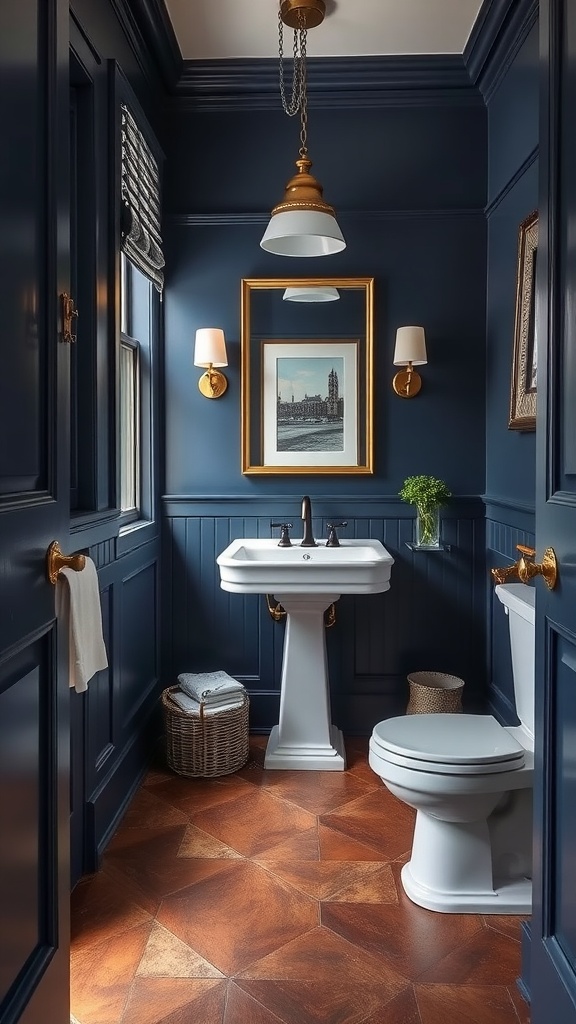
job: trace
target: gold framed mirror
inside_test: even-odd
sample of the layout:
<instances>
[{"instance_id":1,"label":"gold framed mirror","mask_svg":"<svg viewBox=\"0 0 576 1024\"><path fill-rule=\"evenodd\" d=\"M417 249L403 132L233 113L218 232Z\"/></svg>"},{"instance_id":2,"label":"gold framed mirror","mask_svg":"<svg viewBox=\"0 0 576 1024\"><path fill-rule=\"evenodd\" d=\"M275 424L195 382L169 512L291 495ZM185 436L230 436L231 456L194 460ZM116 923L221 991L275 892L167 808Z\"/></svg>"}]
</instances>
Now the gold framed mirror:
<instances>
[{"instance_id":1,"label":"gold framed mirror","mask_svg":"<svg viewBox=\"0 0 576 1024\"><path fill-rule=\"evenodd\" d=\"M243 279L241 297L241 364L242 474L373 474L373 278L283 278L279 279Z\"/></svg>"}]
</instances>

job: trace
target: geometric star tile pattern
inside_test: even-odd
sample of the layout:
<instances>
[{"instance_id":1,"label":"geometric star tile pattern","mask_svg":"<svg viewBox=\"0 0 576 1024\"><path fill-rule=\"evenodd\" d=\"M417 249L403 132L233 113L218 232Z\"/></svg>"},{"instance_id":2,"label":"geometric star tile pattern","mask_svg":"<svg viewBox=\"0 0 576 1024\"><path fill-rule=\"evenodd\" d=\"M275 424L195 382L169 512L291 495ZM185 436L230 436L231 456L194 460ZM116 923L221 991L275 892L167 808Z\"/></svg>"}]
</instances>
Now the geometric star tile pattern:
<instances>
[{"instance_id":1,"label":"geometric star tile pattern","mask_svg":"<svg viewBox=\"0 0 576 1024\"><path fill-rule=\"evenodd\" d=\"M100 872L82 880L72 895L71 1018L82 1024L451 1024L529 1024L529 1010L515 984L520 972L520 919L512 917L436 914L416 906L403 894L399 870L410 854L414 813L391 795L367 765L367 740L349 739L345 773L266 771L263 766L264 737L251 737L249 762L240 772L216 779L185 779L158 765L149 773L105 852Z\"/></svg>"}]
</instances>

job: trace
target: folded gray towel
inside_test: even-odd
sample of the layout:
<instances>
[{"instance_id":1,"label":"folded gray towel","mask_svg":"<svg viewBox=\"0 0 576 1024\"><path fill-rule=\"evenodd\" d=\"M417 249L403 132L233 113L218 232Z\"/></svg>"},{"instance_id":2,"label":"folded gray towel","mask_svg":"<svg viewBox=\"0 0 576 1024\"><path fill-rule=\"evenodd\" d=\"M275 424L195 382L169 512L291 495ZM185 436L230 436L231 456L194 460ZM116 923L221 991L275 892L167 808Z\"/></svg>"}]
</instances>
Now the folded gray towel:
<instances>
[{"instance_id":1,"label":"folded gray towel","mask_svg":"<svg viewBox=\"0 0 576 1024\"><path fill-rule=\"evenodd\" d=\"M239 695L235 697L231 695L224 701L214 704L201 703L180 690L173 690L170 694L170 698L175 702L180 709L189 714L199 714L201 706L203 709L203 713L209 715L219 711L240 707L243 701L243 696Z\"/></svg>"},{"instance_id":2,"label":"folded gray towel","mask_svg":"<svg viewBox=\"0 0 576 1024\"><path fill-rule=\"evenodd\" d=\"M178 682L182 691L191 697L206 704L217 704L222 698L229 699L230 695L236 695L244 693L244 686L238 681L223 671L196 673L181 673L178 677Z\"/></svg>"}]
</instances>

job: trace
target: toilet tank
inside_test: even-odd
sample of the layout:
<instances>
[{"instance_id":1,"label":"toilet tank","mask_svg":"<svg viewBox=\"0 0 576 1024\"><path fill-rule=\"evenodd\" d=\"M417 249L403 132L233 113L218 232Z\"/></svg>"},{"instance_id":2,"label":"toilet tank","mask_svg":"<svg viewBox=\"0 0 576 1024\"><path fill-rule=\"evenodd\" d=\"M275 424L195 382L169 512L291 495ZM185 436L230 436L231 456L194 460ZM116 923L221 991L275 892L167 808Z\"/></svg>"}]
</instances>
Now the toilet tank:
<instances>
[{"instance_id":1,"label":"toilet tank","mask_svg":"<svg viewBox=\"0 0 576 1024\"><path fill-rule=\"evenodd\" d=\"M508 616L516 711L522 726L533 739L534 733L535 638L535 590L530 586L520 583L496 585L495 593L503 605Z\"/></svg>"}]
</instances>

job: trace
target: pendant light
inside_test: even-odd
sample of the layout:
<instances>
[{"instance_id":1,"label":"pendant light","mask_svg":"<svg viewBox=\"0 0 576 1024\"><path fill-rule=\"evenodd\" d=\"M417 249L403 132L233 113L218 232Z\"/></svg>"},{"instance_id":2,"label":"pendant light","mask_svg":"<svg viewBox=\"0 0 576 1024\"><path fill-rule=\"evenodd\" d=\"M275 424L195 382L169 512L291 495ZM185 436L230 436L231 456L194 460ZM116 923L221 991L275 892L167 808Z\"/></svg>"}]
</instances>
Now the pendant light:
<instances>
[{"instance_id":1,"label":"pendant light","mask_svg":"<svg viewBox=\"0 0 576 1024\"><path fill-rule=\"evenodd\" d=\"M300 142L299 157L296 161L297 173L287 182L283 199L273 208L271 218L260 244L266 251L279 255L298 257L310 257L328 255L342 251L346 244L336 220L334 210L323 198L323 188L310 171L313 162L308 157L307 135L306 52L307 30L321 24L325 15L325 0L280 0L278 16L279 41L280 89L283 109L290 116L300 113ZM284 82L283 49L283 25L294 29L292 95L289 102L286 96Z\"/></svg>"}]
</instances>

